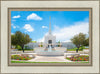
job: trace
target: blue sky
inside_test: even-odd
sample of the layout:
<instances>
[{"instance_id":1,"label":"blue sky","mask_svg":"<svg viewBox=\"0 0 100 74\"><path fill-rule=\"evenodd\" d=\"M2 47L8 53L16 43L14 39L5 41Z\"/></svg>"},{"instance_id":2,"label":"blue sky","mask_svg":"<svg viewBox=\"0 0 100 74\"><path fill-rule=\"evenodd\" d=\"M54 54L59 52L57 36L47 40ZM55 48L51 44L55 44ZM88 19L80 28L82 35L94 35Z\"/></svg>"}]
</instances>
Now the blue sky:
<instances>
[{"instance_id":1,"label":"blue sky","mask_svg":"<svg viewBox=\"0 0 100 74\"><path fill-rule=\"evenodd\" d=\"M50 18L49 20L50 15L51 17L51 24L52 34L56 36L56 41L70 41L70 37L71 38L75 35L81 32L87 34L88 34L89 30L89 12L87 11L11 11L11 33L13 34L17 31L22 31L20 32L26 33L31 36L29 37L32 38L33 42L35 39L35 41L39 41L39 42L43 41L44 35L45 35L48 33L49 27Z\"/></svg>"}]
</instances>

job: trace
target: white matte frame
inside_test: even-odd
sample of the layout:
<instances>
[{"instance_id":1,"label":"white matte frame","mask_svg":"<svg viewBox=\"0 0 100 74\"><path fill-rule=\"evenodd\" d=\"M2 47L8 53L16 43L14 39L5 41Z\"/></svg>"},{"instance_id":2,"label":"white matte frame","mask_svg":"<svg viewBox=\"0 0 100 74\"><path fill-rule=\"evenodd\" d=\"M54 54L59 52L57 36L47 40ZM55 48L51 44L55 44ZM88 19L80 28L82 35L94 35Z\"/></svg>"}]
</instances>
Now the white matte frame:
<instances>
[{"instance_id":1,"label":"white matte frame","mask_svg":"<svg viewBox=\"0 0 100 74\"><path fill-rule=\"evenodd\" d=\"M99 56L100 58L99 53L99 1L1 1L1 73L99 73ZM8 33L8 25L7 27L8 23L8 17L7 19L8 14L6 13L8 13L7 9L10 8L15 8L13 7L21 8L19 7L23 8L27 7L25 8L31 7L29 8L34 7L40 7L38 8L45 7L43 8L48 7L54 8L52 7L61 8L59 7L73 8L92 8L92 33L93 37L92 35L93 40L92 47L92 57L93 59L92 64L94 65L86 67L84 66L61 66L57 67L53 66L43 66L45 67L37 66L38 67L33 66L29 67L31 66L21 66L23 67L19 66L16 67L12 66L8 66L8 56L7 58L8 52L8 39L7 41Z\"/></svg>"}]
</instances>

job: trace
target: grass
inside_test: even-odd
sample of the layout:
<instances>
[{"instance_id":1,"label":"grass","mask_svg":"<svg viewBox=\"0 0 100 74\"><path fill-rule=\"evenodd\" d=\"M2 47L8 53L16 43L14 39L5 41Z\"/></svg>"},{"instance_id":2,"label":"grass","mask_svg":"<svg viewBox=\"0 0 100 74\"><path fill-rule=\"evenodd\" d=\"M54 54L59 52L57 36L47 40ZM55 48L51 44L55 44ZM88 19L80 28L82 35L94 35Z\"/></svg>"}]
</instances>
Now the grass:
<instances>
[{"instance_id":1,"label":"grass","mask_svg":"<svg viewBox=\"0 0 100 74\"><path fill-rule=\"evenodd\" d=\"M89 61L88 61L84 62L86 61L76 62L35 62L23 61L11 61L11 63L89 63Z\"/></svg>"},{"instance_id":2,"label":"grass","mask_svg":"<svg viewBox=\"0 0 100 74\"><path fill-rule=\"evenodd\" d=\"M84 46L82 47L80 47L78 51L84 51L82 50L87 49L89 48L85 48ZM71 49L67 49L67 51L76 51L77 48L73 48Z\"/></svg>"},{"instance_id":3,"label":"grass","mask_svg":"<svg viewBox=\"0 0 100 74\"><path fill-rule=\"evenodd\" d=\"M25 49L24 51L33 51L35 49ZM19 51L23 51L24 50L17 50Z\"/></svg>"},{"instance_id":4,"label":"grass","mask_svg":"<svg viewBox=\"0 0 100 74\"><path fill-rule=\"evenodd\" d=\"M67 51L76 51L76 49L72 48L74 49L67 49ZM82 50L77 50L80 51L84 51Z\"/></svg>"}]
</instances>

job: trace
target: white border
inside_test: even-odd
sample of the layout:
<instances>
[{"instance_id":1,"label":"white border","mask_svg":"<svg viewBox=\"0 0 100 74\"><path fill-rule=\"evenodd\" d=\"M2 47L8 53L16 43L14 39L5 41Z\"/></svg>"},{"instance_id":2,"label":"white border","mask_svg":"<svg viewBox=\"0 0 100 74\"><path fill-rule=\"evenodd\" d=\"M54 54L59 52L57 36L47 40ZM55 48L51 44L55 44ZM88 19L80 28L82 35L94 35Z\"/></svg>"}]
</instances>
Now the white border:
<instances>
[{"instance_id":1,"label":"white border","mask_svg":"<svg viewBox=\"0 0 100 74\"><path fill-rule=\"evenodd\" d=\"M1 4L1 73L99 73L99 51L98 53L99 49L99 1L2 1ZM41 67L37 66L39 67L30 66L32 67L26 66L21 66L23 67L19 66L15 67L8 66L8 51L7 53L8 47L8 41L7 39L8 35L7 37L8 29L8 22L7 18L8 19L7 15L8 13L7 8L9 8L9 7L13 8L16 7L18 8L22 7L26 8L31 7L31 8L33 7L37 8L35 7L53 7L51 8L56 7L57 8L62 7L73 8L77 7L76 8L80 7L84 8L83 7L93 8L93 33L92 31L93 37L92 36L93 40L93 45L92 43L93 47L92 46L93 50L93 64L92 68L91 66L85 67L87 66L79 67L81 66L76 67L70 66L71 67L67 66L51 67L53 66L49 67L50 66Z\"/></svg>"}]
</instances>

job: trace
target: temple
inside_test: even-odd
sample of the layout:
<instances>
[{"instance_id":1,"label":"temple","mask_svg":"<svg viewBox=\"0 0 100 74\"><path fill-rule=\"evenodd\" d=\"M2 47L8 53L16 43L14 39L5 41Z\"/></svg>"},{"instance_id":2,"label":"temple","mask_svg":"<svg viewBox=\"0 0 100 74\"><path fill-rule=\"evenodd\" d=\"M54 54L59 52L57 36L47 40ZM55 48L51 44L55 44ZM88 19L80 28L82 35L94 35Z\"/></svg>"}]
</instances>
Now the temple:
<instances>
[{"instance_id":1,"label":"temple","mask_svg":"<svg viewBox=\"0 0 100 74\"><path fill-rule=\"evenodd\" d=\"M42 47L44 49L48 49L50 45L52 47L50 48L56 49L58 47L62 48L61 47L69 48L70 49L75 47L75 45L71 42L56 42L56 35L55 37L52 33L51 26L51 18L50 16L49 29L48 34L44 36L44 41L42 42L37 42L35 43L31 42L25 45L24 48L26 45L28 49L36 49L37 47L37 50L40 46L42 50Z\"/></svg>"},{"instance_id":2,"label":"temple","mask_svg":"<svg viewBox=\"0 0 100 74\"><path fill-rule=\"evenodd\" d=\"M51 17L50 17L49 30L48 34L44 37L44 45L45 47L49 47L50 44L52 47L56 46L56 36L52 35L51 26Z\"/></svg>"}]
</instances>

